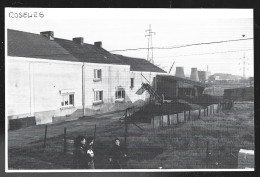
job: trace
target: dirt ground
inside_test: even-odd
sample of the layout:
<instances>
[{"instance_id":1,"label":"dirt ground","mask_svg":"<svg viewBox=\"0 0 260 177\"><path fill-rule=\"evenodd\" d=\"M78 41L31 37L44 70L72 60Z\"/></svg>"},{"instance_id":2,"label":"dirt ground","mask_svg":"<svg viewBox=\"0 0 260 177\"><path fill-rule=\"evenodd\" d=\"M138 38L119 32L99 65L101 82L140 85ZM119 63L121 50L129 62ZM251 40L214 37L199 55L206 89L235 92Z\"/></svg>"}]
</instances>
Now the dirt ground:
<instances>
[{"instance_id":1,"label":"dirt ground","mask_svg":"<svg viewBox=\"0 0 260 177\"><path fill-rule=\"evenodd\" d=\"M152 124L137 122L138 126L142 128L143 130L132 124L128 125L127 148L127 154L130 156L124 164L124 168L131 169L157 169L160 167L164 169L180 169L227 168L237 168L237 154L240 149L254 149L254 106L251 102L244 104L237 104L230 110L193 121L185 122L180 124L157 128L153 128ZM105 169L107 165L107 153L112 144L112 140L116 137L119 137L124 145L124 124L118 120L124 116L124 112L119 112L84 118L79 120L47 125L47 134L46 149L43 148L43 144L45 125L34 126L23 129L8 132L8 161L9 169L72 169L72 155L68 153L63 153L63 145L64 127L66 127L67 133L67 139L72 139L79 135L93 136L96 127L96 138L95 145L96 155L95 164L97 169ZM67 147L68 152L74 147Z\"/></svg>"}]
</instances>

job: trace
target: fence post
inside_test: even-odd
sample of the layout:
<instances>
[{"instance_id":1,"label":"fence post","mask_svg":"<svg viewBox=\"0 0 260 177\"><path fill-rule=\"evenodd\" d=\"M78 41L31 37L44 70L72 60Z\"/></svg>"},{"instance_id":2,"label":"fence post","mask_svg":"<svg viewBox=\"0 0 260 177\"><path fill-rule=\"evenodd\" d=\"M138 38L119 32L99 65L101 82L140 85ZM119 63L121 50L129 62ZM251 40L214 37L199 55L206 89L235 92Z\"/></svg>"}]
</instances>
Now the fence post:
<instances>
[{"instance_id":1,"label":"fence post","mask_svg":"<svg viewBox=\"0 0 260 177\"><path fill-rule=\"evenodd\" d=\"M179 113L177 113L177 125L179 122L179 115L178 117Z\"/></svg>"},{"instance_id":2,"label":"fence post","mask_svg":"<svg viewBox=\"0 0 260 177\"><path fill-rule=\"evenodd\" d=\"M125 114L125 122L124 120L125 124L125 148L127 144L127 114Z\"/></svg>"},{"instance_id":3,"label":"fence post","mask_svg":"<svg viewBox=\"0 0 260 177\"><path fill-rule=\"evenodd\" d=\"M46 148L46 144L47 130L47 125L45 125L45 130L44 139L44 143L43 148L45 149Z\"/></svg>"},{"instance_id":4,"label":"fence post","mask_svg":"<svg viewBox=\"0 0 260 177\"><path fill-rule=\"evenodd\" d=\"M208 115L208 105L207 107L207 117Z\"/></svg>"},{"instance_id":5,"label":"fence post","mask_svg":"<svg viewBox=\"0 0 260 177\"><path fill-rule=\"evenodd\" d=\"M207 140L206 151L206 157L207 169L209 165L208 162L209 164L209 149L208 145L209 147L209 142Z\"/></svg>"},{"instance_id":6,"label":"fence post","mask_svg":"<svg viewBox=\"0 0 260 177\"><path fill-rule=\"evenodd\" d=\"M190 122L190 111L189 109L188 119Z\"/></svg>"},{"instance_id":7,"label":"fence post","mask_svg":"<svg viewBox=\"0 0 260 177\"><path fill-rule=\"evenodd\" d=\"M186 111L184 111L184 122L186 122Z\"/></svg>"},{"instance_id":8,"label":"fence post","mask_svg":"<svg viewBox=\"0 0 260 177\"><path fill-rule=\"evenodd\" d=\"M67 151L66 140L66 127L64 127L64 153L68 152Z\"/></svg>"},{"instance_id":9,"label":"fence post","mask_svg":"<svg viewBox=\"0 0 260 177\"><path fill-rule=\"evenodd\" d=\"M154 115L152 119L153 123L153 130L154 128Z\"/></svg>"},{"instance_id":10,"label":"fence post","mask_svg":"<svg viewBox=\"0 0 260 177\"><path fill-rule=\"evenodd\" d=\"M201 113L201 108L199 108L199 114L198 118L200 119Z\"/></svg>"},{"instance_id":11,"label":"fence post","mask_svg":"<svg viewBox=\"0 0 260 177\"><path fill-rule=\"evenodd\" d=\"M94 142L96 139L96 125L95 123L94 135Z\"/></svg>"},{"instance_id":12,"label":"fence post","mask_svg":"<svg viewBox=\"0 0 260 177\"><path fill-rule=\"evenodd\" d=\"M170 115L168 113L167 118L167 125L170 125Z\"/></svg>"}]
</instances>

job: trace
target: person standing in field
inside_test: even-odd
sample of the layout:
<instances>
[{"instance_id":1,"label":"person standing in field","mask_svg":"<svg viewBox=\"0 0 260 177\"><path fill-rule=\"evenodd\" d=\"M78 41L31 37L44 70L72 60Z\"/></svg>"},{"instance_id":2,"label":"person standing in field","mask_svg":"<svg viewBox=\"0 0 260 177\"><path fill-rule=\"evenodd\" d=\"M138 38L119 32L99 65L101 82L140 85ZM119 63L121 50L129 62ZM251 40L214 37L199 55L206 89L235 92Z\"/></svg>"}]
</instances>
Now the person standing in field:
<instances>
[{"instance_id":1,"label":"person standing in field","mask_svg":"<svg viewBox=\"0 0 260 177\"><path fill-rule=\"evenodd\" d=\"M88 137L86 140L86 150L87 164L87 168L90 169L95 169L94 162L94 153L93 149L94 139L93 137Z\"/></svg>"},{"instance_id":2,"label":"person standing in field","mask_svg":"<svg viewBox=\"0 0 260 177\"><path fill-rule=\"evenodd\" d=\"M109 158L110 168L115 169L122 169L122 164L123 158L125 158L128 156L124 153L124 149L121 146L119 138L116 138L114 141L114 143L110 151L108 156Z\"/></svg>"},{"instance_id":3,"label":"person standing in field","mask_svg":"<svg viewBox=\"0 0 260 177\"><path fill-rule=\"evenodd\" d=\"M73 160L74 168L79 169L86 169L87 167L87 159L85 147L86 147L86 137L84 136L79 135L74 141L75 151L74 149L73 156Z\"/></svg>"}]
</instances>

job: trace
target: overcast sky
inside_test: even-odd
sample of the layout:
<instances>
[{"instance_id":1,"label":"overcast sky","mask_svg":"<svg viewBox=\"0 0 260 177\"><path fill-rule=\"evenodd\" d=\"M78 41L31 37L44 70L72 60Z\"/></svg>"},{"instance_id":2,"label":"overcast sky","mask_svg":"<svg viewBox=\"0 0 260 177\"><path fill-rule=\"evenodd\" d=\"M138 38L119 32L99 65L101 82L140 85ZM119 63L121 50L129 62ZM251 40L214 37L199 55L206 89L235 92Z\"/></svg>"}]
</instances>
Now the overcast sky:
<instances>
[{"instance_id":1,"label":"overcast sky","mask_svg":"<svg viewBox=\"0 0 260 177\"><path fill-rule=\"evenodd\" d=\"M47 9L39 8L6 8L6 28L39 34L42 31L54 31L54 36L70 40L74 37L84 37L84 42L92 44L96 41L102 41L104 48L109 51L116 50L142 48L147 48L148 42L145 31L151 25L152 30L156 33L153 37L153 47L159 47L161 48L192 44L231 40L246 38L253 38L253 9L83 9L57 9L51 8ZM173 62L175 62L174 66L171 72L174 76L176 66L184 66L186 76L190 76L191 68L195 66L199 70L206 70L208 65L210 73L228 73L242 76L241 64L239 64L244 54L247 59L246 68L246 76L253 76L253 65L254 61L253 54L253 40L245 40L241 41L204 45L197 45L188 47L169 49L153 49L154 62L168 72ZM147 59L147 49L139 49L141 50L119 51L112 53ZM25 18L16 18L14 14L19 12L33 13L37 14L37 17ZM39 13L44 14L41 18Z\"/></svg>"}]
</instances>

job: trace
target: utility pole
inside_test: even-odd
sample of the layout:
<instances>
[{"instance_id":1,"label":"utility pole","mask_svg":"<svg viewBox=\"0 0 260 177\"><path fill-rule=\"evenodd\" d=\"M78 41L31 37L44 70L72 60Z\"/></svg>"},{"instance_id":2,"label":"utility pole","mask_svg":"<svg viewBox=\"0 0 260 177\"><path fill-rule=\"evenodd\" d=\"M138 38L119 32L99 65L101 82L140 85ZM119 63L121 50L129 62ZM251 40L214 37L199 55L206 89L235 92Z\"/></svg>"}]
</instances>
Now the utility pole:
<instances>
[{"instance_id":1,"label":"utility pole","mask_svg":"<svg viewBox=\"0 0 260 177\"><path fill-rule=\"evenodd\" d=\"M245 64L246 64L245 58L245 54L244 52L243 59L243 63L242 61L243 65L243 76L245 79L245 66L246 68Z\"/></svg>"},{"instance_id":2,"label":"utility pole","mask_svg":"<svg viewBox=\"0 0 260 177\"><path fill-rule=\"evenodd\" d=\"M240 60L239 66L241 62L242 65L242 68L240 68L240 71L242 69L242 73L243 71L242 75L243 73L243 78L246 78L246 70L247 66L246 68L247 61L245 60L249 59L245 57L245 52L243 55L243 58L240 58L241 61Z\"/></svg>"},{"instance_id":3,"label":"utility pole","mask_svg":"<svg viewBox=\"0 0 260 177\"><path fill-rule=\"evenodd\" d=\"M152 36L155 35L155 32L152 31L151 26L152 25L149 25L149 29L145 30L146 33L148 33L144 36L147 37L148 37L148 47L147 60L152 63L154 64L153 55L153 47Z\"/></svg>"},{"instance_id":4,"label":"utility pole","mask_svg":"<svg viewBox=\"0 0 260 177\"><path fill-rule=\"evenodd\" d=\"M243 54L243 58L240 58L241 61L240 60L239 66L241 62L242 65L242 68L241 67L240 70L242 69L243 74L242 72L242 74L244 79L246 78L246 72L245 74L246 70L246 64L247 64L246 60L249 59L245 57L245 51ZM242 36L243 37L245 37L244 33Z\"/></svg>"}]
</instances>

